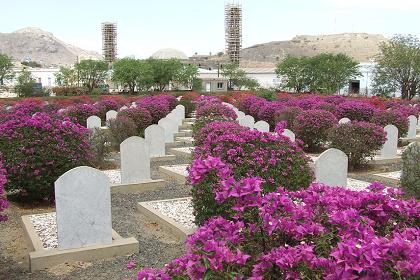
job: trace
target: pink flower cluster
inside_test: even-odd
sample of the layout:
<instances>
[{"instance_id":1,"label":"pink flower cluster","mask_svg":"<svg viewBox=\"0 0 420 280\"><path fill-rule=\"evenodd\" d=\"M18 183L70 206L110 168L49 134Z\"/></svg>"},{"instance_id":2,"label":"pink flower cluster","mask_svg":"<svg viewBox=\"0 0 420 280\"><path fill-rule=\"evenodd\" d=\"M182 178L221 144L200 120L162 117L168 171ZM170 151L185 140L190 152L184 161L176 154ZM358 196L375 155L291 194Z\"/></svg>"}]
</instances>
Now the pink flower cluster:
<instances>
[{"instance_id":1,"label":"pink flower cluster","mask_svg":"<svg viewBox=\"0 0 420 280\"><path fill-rule=\"evenodd\" d=\"M6 195L4 189L4 187L7 181L6 176L6 170L4 169L3 168L2 162L0 160L0 222L6 221L7 220L7 216L1 214L4 210L8 208L9 205L7 200L6 199Z\"/></svg>"}]
</instances>

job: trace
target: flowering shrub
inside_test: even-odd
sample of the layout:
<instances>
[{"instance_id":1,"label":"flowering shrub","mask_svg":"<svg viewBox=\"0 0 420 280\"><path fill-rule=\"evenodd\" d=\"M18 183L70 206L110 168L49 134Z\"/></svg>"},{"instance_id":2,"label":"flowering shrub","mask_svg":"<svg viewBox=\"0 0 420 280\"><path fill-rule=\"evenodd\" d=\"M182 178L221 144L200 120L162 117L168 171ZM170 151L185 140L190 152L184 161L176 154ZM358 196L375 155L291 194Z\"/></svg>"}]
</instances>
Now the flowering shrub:
<instances>
[{"instance_id":1,"label":"flowering shrub","mask_svg":"<svg viewBox=\"0 0 420 280\"><path fill-rule=\"evenodd\" d=\"M197 106L196 113L196 118L198 119L204 117L208 117L221 116L232 119L236 119L238 117L237 116L234 110L227 106L221 103L217 102L210 102L200 106Z\"/></svg>"},{"instance_id":2,"label":"flowering shrub","mask_svg":"<svg viewBox=\"0 0 420 280\"><path fill-rule=\"evenodd\" d=\"M194 101L195 100L200 96L199 94L194 92L189 92L191 93L187 93L182 96L179 102L179 104L183 105L185 107L185 111L186 115L187 116L191 115L195 108Z\"/></svg>"},{"instance_id":3,"label":"flowering shrub","mask_svg":"<svg viewBox=\"0 0 420 280\"><path fill-rule=\"evenodd\" d=\"M110 135L111 144L114 150L119 150L120 144L126 139L132 136L137 136L138 134L138 129L136 123L131 119L125 116L122 116L118 115L116 119L111 119L108 124Z\"/></svg>"},{"instance_id":4,"label":"flowering shrub","mask_svg":"<svg viewBox=\"0 0 420 280\"><path fill-rule=\"evenodd\" d=\"M99 111L94 105L88 104L77 104L70 107L66 109L65 115L67 116L77 123L83 126L87 126L87 119L91 116L96 115L100 112Z\"/></svg>"},{"instance_id":5,"label":"flowering shrub","mask_svg":"<svg viewBox=\"0 0 420 280\"><path fill-rule=\"evenodd\" d=\"M198 127L194 127L193 134L195 146L199 146L203 145L205 141L212 141L216 138L223 135L228 131L231 133L238 133L247 129L239 124L239 123L231 121L216 121L212 120L202 127L197 131ZM199 125L201 126L201 122Z\"/></svg>"},{"instance_id":6,"label":"flowering shrub","mask_svg":"<svg viewBox=\"0 0 420 280\"><path fill-rule=\"evenodd\" d=\"M389 189L385 195L383 186L376 183L371 185L367 191L356 192L340 188L333 188L319 184L312 184L309 189L293 192L282 189L260 196L261 179L248 177L239 182L223 183L232 186L218 201L232 199L236 201L233 208L237 214L235 219L230 221L220 217L213 217L186 240L187 250L186 254L174 260L161 269L143 269L137 274L137 279L248 279L256 280L271 279L412 279L419 275L418 254L420 247L420 230L418 226L420 211L420 203L414 199L404 200L399 191ZM237 193L239 184L248 185L247 191ZM247 211L242 207L244 201L251 202L247 206ZM255 219L247 219L250 212Z\"/></svg>"},{"instance_id":7,"label":"flowering shrub","mask_svg":"<svg viewBox=\"0 0 420 280\"><path fill-rule=\"evenodd\" d=\"M106 118L106 113L111 110L119 111L117 110L120 108L120 104L118 102L111 99L105 99L103 100L98 102L94 104L95 108L97 109L97 113L96 115L101 118L102 122L104 122L105 124Z\"/></svg>"},{"instance_id":8,"label":"flowering shrub","mask_svg":"<svg viewBox=\"0 0 420 280\"><path fill-rule=\"evenodd\" d=\"M4 187L7 181L6 178L6 170L4 169L3 168L2 162L0 160L0 222L6 221L7 220L7 216L1 214L4 210L8 208L9 205L7 201L5 196ZM0 158L1 160L1 156Z\"/></svg>"},{"instance_id":9,"label":"flowering shrub","mask_svg":"<svg viewBox=\"0 0 420 280\"><path fill-rule=\"evenodd\" d=\"M266 103L267 101L263 98L252 95L250 95L245 97L241 100L240 101L238 105L238 109L242 111L246 114L253 115L254 117L256 116L252 114L250 109L252 105L258 104L258 106L259 106ZM256 109L258 108L253 108Z\"/></svg>"},{"instance_id":10,"label":"flowering shrub","mask_svg":"<svg viewBox=\"0 0 420 280\"><path fill-rule=\"evenodd\" d=\"M233 178L238 179L248 176L259 176L263 179L262 188L263 193L274 191L277 186L284 186L291 190L308 187L313 178L307 159L300 147L289 141L283 137L261 132L254 130L238 130L225 131L221 136L216 133L209 135L201 146L196 146L194 153L195 160L190 169L189 181L192 186L193 205L195 210L197 224L201 224L206 220L215 215L221 215L225 217L230 217L230 203L216 205L214 193L218 186L216 182L226 174L231 170ZM204 172L204 177L200 180L198 175L209 166L214 166L213 170ZM221 123L215 125L214 132L226 124Z\"/></svg>"},{"instance_id":11,"label":"flowering shrub","mask_svg":"<svg viewBox=\"0 0 420 280\"><path fill-rule=\"evenodd\" d=\"M6 185L7 190L19 191L20 196L28 196L29 199L40 200L45 198L52 199L54 194L54 182L65 172L75 167L82 165L88 165L91 157L91 152L88 140L89 130L77 124L75 124L68 119L61 120L43 113L37 113L32 116L25 116L0 124L0 146L4 159L3 163L8 175L8 181Z\"/></svg>"},{"instance_id":12,"label":"flowering shrub","mask_svg":"<svg viewBox=\"0 0 420 280\"><path fill-rule=\"evenodd\" d=\"M375 107L368 103L364 103L359 101L347 101L342 103L337 106L337 118L340 119L346 117L350 119L352 121L369 121L373 115L374 113Z\"/></svg>"},{"instance_id":13,"label":"flowering shrub","mask_svg":"<svg viewBox=\"0 0 420 280\"><path fill-rule=\"evenodd\" d=\"M149 126L152 124L153 119L149 111L143 108L129 108L119 112L118 115L119 117L128 118L132 120L135 124L137 128L137 135L139 136L143 136L144 134L144 130Z\"/></svg>"},{"instance_id":14,"label":"flowering shrub","mask_svg":"<svg viewBox=\"0 0 420 280\"><path fill-rule=\"evenodd\" d=\"M280 121L284 121L288 124L287 125L288 128L293 130L293 124L296 117L304 111L300 107L292 106L290 107L286 107L282 109L277 110L274 115L274 119L275 123L282 122Z\"/></svg>"},{"instance_id":15,"label":"flowering shrub","mask_svg":"<svg viewBox=\"0 0 420 280\"><path fill-rule=\"evenodd\" d=\"M138 107L141 108L145 109L149 112L152 117L152 123L157 124L159 120L163 118L168 114L169 114L171 110L173 107L172 100L168 99L167 95L159 95L155 96L147 96L137 101Z\"/></svg>"},{"instance_id":16,"label":"flowering shrub","mask_svg":"<svg viewBox=\"0 0 420 280\"><path fill-rule=\"evenodd\" d=\"M279 102L266 102L260 109L257 116L257 119L266 121L270 126L271 128L275 127L276 122L275 120L275 116L276 112L283 109L284 108L284 104Z\"/></svg>"},{"instance_id":17,"label":"flowering shrub","mask_svg":"<svg viewBox=\"0 0 420 280\"><path fill-rule=\"evenodd\" d=\"M344 152L348 157L350 167L357 167L365 162L374 155L375 151L380 150L386 140L386 133L382 127L372 123L355 121L353 122L339 125L331 129L329 136L331 142L330 147L339 149Z\"/></svg>"},{"instance_id":18,"label":"flowering shrub","mask_svg":"<svg viewBox=\"0 0 420 280\"><path fill-rule=\"evenodd\" d=\"M405 118L405 115L398 111L387 111L377 110L374 114L371 120L371 122L376 124L382 127L384 127L387 125L391 124L397 127L398 129L399 137L403 137L407 135L408 129L408 120L406 116Z\"/></svg>"},{"instance_id":19,"label":"flowering shrub","mask_svg":"<svg viewBox=\"0 0 420 280\"><path fill-rule=\"evenodd\" d=\"M323 110L307 110L298 115L295 119L293 125L293 130L297 138L301 139L304 143L304 147L309 151L313 151L317 149L326 142L328 136L329 130L335 126L338 122L337 118L331 113L327 111Z\"/></svg>"}]
</instances>

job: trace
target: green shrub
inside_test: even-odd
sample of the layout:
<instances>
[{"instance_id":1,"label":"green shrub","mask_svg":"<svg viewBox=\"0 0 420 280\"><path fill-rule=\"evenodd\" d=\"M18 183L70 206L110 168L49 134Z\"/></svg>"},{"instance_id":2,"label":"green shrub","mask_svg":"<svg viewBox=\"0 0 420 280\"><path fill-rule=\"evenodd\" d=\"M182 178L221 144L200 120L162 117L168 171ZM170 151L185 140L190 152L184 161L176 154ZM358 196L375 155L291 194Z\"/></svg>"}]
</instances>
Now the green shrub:
<instances>
[{"instance_id":1,"label":"green shrub","mask_svg":"<svg viewBox=\"0 0 420 280\"><path fill-rule=\"evenodd\" d=\"M402 160L403 162L402 167L401 186L405 193L418 199L420 198L420 143L414 142L409 145L404 151L402 155Z\"/></svg>"}]
</instances>

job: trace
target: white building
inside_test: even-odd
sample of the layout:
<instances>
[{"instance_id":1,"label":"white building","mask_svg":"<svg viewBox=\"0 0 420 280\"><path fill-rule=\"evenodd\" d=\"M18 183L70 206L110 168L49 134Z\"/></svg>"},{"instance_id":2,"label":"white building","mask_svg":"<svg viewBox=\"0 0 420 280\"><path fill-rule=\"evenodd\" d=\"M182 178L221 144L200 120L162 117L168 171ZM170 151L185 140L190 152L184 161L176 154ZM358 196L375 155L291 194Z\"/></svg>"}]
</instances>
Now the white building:
<instances>
[{"instance_id":1,"label":"white building","mask_svg":"<svg viewBox=\"0 0 420 280\"><path fill-rule=\"evenodd\" d=\"M37 83L41 83L44 88L48 88L52 87L57 86L56 83L55 75L59 70L59 68L26 68L27 70L31 72L33 78L34 78ZM16 85L17 78L22 70L23 69L14 69L15 74L15 78L14 79L10 81L6 81L5 85L12 86Z\"/></svg>"}]
</instances>

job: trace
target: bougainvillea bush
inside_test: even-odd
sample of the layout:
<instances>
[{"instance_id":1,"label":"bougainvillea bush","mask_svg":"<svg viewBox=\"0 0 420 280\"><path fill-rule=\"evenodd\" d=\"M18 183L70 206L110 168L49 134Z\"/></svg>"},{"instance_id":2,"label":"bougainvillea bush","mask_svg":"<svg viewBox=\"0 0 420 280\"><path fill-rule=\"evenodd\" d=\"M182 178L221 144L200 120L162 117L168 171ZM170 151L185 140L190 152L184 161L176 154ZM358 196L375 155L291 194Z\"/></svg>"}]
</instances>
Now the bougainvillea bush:
<instances>
[{"instance_id":1,"label":"bougainvillea bush","mask_svg":"<svg viewBox=\"0 0 420 280\"><path fill-rule=\"evenodd\" d=\"M323 110L307 110L298 115L295 119L293 125L293 130L297 137L304 142L304 146L307 151L315 151L321 147L327 141L329 130L335 126L338 122L337 118L330 112Z\"/></svg>"},{"instance_id":2,"label":"bougainvillea bush","mask_svg":"<svg viewBox=\"0 0 420 280\"><path fill-rule=\"evenodd\" d=\"M376 151L381 149L386 140L386 133L382 127L372 123L353 121L354 122L339 125L330 130L329 138L330 142L330 147L339 149L345 153L348 157L350 167L355 168L366 162L373 157Z\"/></svg>"},{"instance_id":3,"label":"bougainvillea bush","mask_svg":"<svg viewBox=\"0 0 420 280\"><path fill-rule=\"evenodd\" d=\"M193 203L197 224L201 224L206 220L215 215L221 215L229 218L231 214L231 204L217 204L213 194L218 179L224 175L218 173L215 178L213 173L208 174L204 180L197 180L196 176L201 176L199 169L205 170L209 165L216 168L222 164L231 170L233 177L237 179L247 176L258 176L264 179L262 186L263 193L271 192L278 186L283 186L292 190L308 187L313 179L312 173L308 164L308 159L300 147L283 137L261 132L254 130L235 130L231 129L223 134L214 133L207 138L201 146L196 146L194 153L195 160L190 171L189 181L192 186ZM224 123L210 123L212 132L220 131L227 125ZM223 163L219 162L213 158L221 158ZM203 133L208 132L204 129Z\"/></svg>"},{"instance_id":4,"label":"bougainvillea bush","mask_svg":"<svg viewBox=\"0 0 420 280\"><path fill-rule=\"evenodd\" d=\"M254 280L273 279L414 279L420 274L418 259L420 247L420 231L419 227L420 203L414 199L404 200L397 189L389 189L384 193L384 187L376 183L371 185L368 190L359 192L347 190L343 188L333 188L319 184L312 184L308 189L294 192L280 188L273 192L261 196L262 180L257 177L246 177L239 181L220 181L220 191L216 192L218 202L232 199L236 219L228 220L221 217L213 217L186 240L187 250L186 254L174 260L161 269L143 269L137 274L137 279L250 279ZM210 172L227 173L222 165ZM246 217L250 213L256 218L251 220ZM247 186L244 192L242 186Z\"/></svg>"},{"instance_id":5,"label":"bougainvillea bush","mask_svg":"<svg viewBox=\"0 0 420 280\"><path fill-rule=\"evenodd\" d=\"M194 143L196 146L200 146L204 144L204 142L209 141L214 141L213 139L223 135L228 131L231 133L238 133L247 129L235 121L229 121L223 118L221 121L217 121L213 118L212 120L205 124L200 123L200 129L194 123L195 128L193 131ZM203 118L200 119L202 121ZM204 118L206 120L208 118Z\"/></svg>"},{"instance_id":6,"label":"bougainvillea bush","mask_svg":"<svg viewBox=\"0 0 420 280\"><path fill-rule=\"evenodd\" d=\"M399 135L399 137L404 137L407 135L408 129L408 120L406 116L402 113L398 111L389 111L377 110L374 114L371 120L371 122L381 126L384 127L391 124L397 127Z\"/></svg>"},{"instance_id":7,"label":"bougainvillea bush","mask_svg":"<svg viewBox=\"0 0 420 280\"><path fill-rule=\"evenodd\" d=\"M135 124L137 128L137 135L140 136L144 136L144 131L147 127L151 125L153 121L153 119L149 111L143 108L136 108L132 107L134 108L129 108L121 111L118 113L118 117L127 118L132 120Z\"/></svg>"},{"instance_id":8,"label":"bougainvillea bush","mask_svg":"<svg viewBox=\"0 0 420 280\"><path fill-rule=\"evenodd\" d=\"M3 167L3 165L1 159L1 154L0 154L0 222L6 221L8 217L2 214L1 213L5 211L4 210L8 208L9 205L7 199L6 201L6 196L5 192L4 187L7 181L6 176L6 171Z\"/></svg>"},{"instance_id":9,"label":"bougainvillea bush","mask_svg":"<svg viewBox=\"0 0 420 280\"><path fill-rule=\"evenodd\" d=\"M280 121L285 121L287 125L287 128L292 129L293 129L293 124L296 117L304 111L300 107L292 106L290 107L285 107L276 111L274 114L274 119L275 123L282 122Z\"/></svg>"},{"instance_id":10,"label":"bougainvillea bush","mask_svg":"<svg viewBox=\"0 0 420 280\"><path fill-rule=\"evenodd\" d=\"M62 119L42 113L37 113L32 116L23 116L0 124L0 150L3 155L4 161L3 163L8 175L8 181L6 185L6 190L18 191L20 196L33 200L52 199L54 194L54 182L65 172L75 167L83 165L88 165L92 155L90 146L88 141L89 131L82 126L71 122L70 119Z\"/></svg>"},{"instance_id":11,"label":"bougainvillea bush","mask_svg":"<svg viewBox=\"0 0 420 280\"><path fill-rule=\"evenodd\" d=\"M353 121L353 120L358 121L369 121L373 115L375 110L375 107L369 103L362 102L358 101L349 100L338 105L337 108L337 116L339 119L344 118L348 118Z\"/></svg>"},{"instance_id":12,"label":"bougainvillea bush","mask_svg":"<svg viewBox=\"0 0 420 280\"><path fill-rule=\"evenodd\" d=\"M234 110L220 102L210 102L200 106L197 106L196 113L196 118L198 119L202 117L206 117L221 116L228 118L234 119L238 118Z\"/></svg>"},{"instance_id":13,"label":"bougainvillea bush","mask_svg":"<svg viewBox=\"0 0 420 280\"><path fill-rule=\"evenodd\" d=\"M121 106L117 101L110 99L104 99L94 104L94 105L97 110L97 111L96 115L101 118L102 122L105 123L106 119L106 113L111 110L118 111L118 110Z\"/></svg>"},{"instance_id":14,"label":"bougainvillea bush","mask_svg":"<svg viewBox=\"0 0 420 280\"><path fill-rule=\"evenodd\" d=\"M72 121L77 123L81 125L82 126L86 126L87 124L87 119L91 116L98 115L99 111L94 105L90 104L76 104L66 109L65 114L67 117L71 118Z\"/></svg>"},{"instance_id":15,"label":"bougainvillea bush","mask_svg":"<svg viewBox=\"0 0 420 280\"><path fill-rule=\"evenodd\" d=\"M171 100L166 97L166 95L158 95L156 96L147 96L137 101L137 103L138 107L147 110L150 114L152 118L152 123L157 124L159 120L163 118L168 114L170 113L171 109L173 109L173 103L171 98Z\"/></svg>"}]
</instances>

